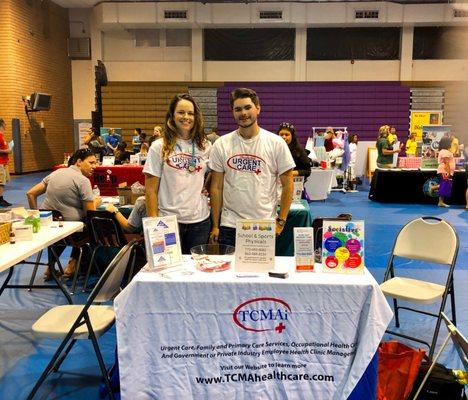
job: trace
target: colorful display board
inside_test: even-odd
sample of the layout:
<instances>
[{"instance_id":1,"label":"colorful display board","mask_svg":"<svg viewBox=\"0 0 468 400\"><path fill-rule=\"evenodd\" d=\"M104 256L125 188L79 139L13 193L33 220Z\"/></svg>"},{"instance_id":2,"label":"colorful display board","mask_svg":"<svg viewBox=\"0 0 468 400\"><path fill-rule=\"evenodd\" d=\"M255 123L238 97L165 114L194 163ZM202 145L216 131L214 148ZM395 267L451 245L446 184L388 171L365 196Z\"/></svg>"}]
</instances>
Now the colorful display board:
<instances>
[{"instance_id":1,"label":"colorful display board","mask_svg":"<svg viewBox=\"0 0 468 400\"><path fill-rule=\"evenodd\" d=\"M323 227L322 252L322 268L323 272L343 273L360 274L364 273L364 221L341 221L323 220Z\"/></svg>"}]
</instances>

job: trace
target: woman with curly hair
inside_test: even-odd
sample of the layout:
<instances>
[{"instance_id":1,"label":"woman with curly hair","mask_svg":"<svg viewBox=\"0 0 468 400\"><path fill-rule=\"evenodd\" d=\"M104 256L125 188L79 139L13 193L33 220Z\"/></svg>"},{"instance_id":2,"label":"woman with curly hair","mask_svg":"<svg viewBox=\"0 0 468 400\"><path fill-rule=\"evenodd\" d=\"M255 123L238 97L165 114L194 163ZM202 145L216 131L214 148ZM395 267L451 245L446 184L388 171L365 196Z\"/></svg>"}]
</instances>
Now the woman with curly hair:
<instances>
[{"instance_id":1,"label":"woman with curly hair","mask_svg":"<svg viewBox=\"0 0 468 400\"><path fill-rule=\"evenodd\" d=\"M210 221L210 211L205 186L205 174L208 170L208 162L212 144L205 138L203 117L199 107L190 94L177 94L171 101L166 117L162 138L156 140L150 148L143 171L146 176L146 199L147 215L151 217L175 214L179 223L179 232L183 254L190 254L190 247L207 243L211 226Z\"/></svg>"}]
</instances>

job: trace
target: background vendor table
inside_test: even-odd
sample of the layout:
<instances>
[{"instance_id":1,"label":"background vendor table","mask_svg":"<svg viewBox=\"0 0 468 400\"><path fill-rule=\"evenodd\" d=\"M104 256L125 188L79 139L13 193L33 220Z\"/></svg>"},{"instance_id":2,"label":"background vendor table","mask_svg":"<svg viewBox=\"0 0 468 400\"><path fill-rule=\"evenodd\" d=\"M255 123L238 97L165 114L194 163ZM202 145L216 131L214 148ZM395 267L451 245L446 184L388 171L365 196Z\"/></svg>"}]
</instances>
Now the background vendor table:
<instances>
[{"instance_id":1,"label":"background vendor table","mask_svg":"<svg viewBox=\"0 0 468 400\"><path fill-rule=\"evenodd\" d=\"M100 188L101 195L106 196L113 196L117 195L117 188L120 183L127 182L127 187L138 181L143 185L145 184L145 178L143 172L143 166L137 165L129 165L101 166L95 168L92 178L90 179L93 186L96 185Z\"/></svg>"},{"instance_id":2,"label":"background vendor table","mask_svg":"<svg viewBox=\"0 0 468 400\"><path fill-rule=\"evenodd\" d=\"M276 240L276 256L294 256L294 238L293 227L312 227L312 218L310 212L310 208L306 200L302 200L292 204L288 214L286 224L281 235L278 236Z\"/></svg>"},{"instance_id":3,"label":"background vendor table","mask_svg":"<svg viewBox=\"0 0 468 400\"><path fill-rule=\"evenodd\" d=\"M436 204L439 199L424 195L423 186L427 179L437 176L437 171L424 171L416 170L412 171L392 170L384 170L376 169L373 176L369 193L369 199L375 201L381 202L398 203ZM464 171L456 171L453 178L453 186L451 198L446 199L448 204L465 204L466 179L466 175Z\"/></svg>"},{"instance_id":4,"label":"background vendor table","mask_svg":"<svg viewBox=\"0 0 468 400\"><path fill-rule=\"evenodd\" d=\"M360 380L373 358L383 334L393 315L378 285L368 271L358 276L317 273L293 273L293 258L277 257L276 262L282 270L289 269L290 277L285 281L266 276L237 278L232 270L219 273L195 272L192 276L181 275L164 278L153 272L140 272L115 300L121 392L123 399L224 399L246 400L264 398L277 399L347 399L358 382L365 384L366 379ZM265 318L261 321L259 316L263 310L263 315L274 315L277 319ZM308 378L292 380L295 374L307 374ZM277 312L282 309L284 319L279 320ZM185 265L190 266L191 261L187 258ZM374 381L376 372L374 361L373 365ZM286 309L289 317L284 318ZM359 398L373 398L368 395Z\"/></svg>"},{"instance_id":5,"label":"background vendor table","mask_svg":"<svg viewBox=\"0 0 468 400\"><path fill-rule=\"evenodd\" d=\"M304 185L305 190L306 190L310 200L325 200L330 192L332 188L334 179L334 171L330 169L323 170L321 169L312 169L310 175Z\"/></svg>"}]
</instances>

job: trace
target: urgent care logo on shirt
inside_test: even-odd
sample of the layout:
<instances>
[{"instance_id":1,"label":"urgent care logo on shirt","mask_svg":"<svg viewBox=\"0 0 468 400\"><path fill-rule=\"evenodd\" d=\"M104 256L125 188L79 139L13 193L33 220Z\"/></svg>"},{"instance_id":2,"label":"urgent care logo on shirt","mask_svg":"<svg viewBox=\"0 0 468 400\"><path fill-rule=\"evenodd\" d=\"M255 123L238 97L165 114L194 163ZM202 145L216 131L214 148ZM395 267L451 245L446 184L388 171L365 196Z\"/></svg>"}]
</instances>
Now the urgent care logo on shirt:
<instances>
[{"instance_id":1,"label":"urgent care logo on shirt","mask_svg":"<svg viewBox=\"0 0 468 400\"><path fill-rule=\"evenodd\" d=\"M201 163L201 156L193 156L193 158L191 154L182 153L178 153L173 155L168 158L167 162L168 166L178 170L187 170L192 163L194 168L193 172L198 172L202 170Z\"/></svg>"},{"instance_id":2,"label":"urgent care logo on shirt","mask_svg":"<svg viewBox=\"0 0 468 400\"><path fill-rule=\"evenodd\" d=\"M291 313L291 309L288 303L283 300L275 298L263 297L265 298L257 298L249 300L239 305L233 312L233 322L242 329L253 332L275 331L278 333L282 333L286 328Z\"/></svg>"},{"instance_id":3,"label":"urgent care logo on shirt","mask_svg":"<svg viewBox=\"0 0 468 400\"><path fill-rule=\"evenodd\" d=\"M248 154L238 154L228 158L227 163L228 167L234 170L241 172L248 172L257 174L257 175L261 173L265 162L263 159L257 156Z\"/></svg>"}]
</instances>

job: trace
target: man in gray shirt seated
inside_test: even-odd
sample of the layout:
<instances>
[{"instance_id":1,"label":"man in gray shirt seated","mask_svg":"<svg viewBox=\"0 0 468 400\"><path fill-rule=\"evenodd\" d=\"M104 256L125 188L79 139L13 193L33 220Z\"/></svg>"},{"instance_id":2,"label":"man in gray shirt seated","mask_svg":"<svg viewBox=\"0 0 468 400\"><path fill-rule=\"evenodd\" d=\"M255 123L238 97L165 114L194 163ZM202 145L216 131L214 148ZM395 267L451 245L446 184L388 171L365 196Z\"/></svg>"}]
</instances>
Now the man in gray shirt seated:
<instances>
[{"instance_id":1,"label":"man in gray shirt seated","mask_svg":"<svg viewBox=\"0 0 468 400\"><path fill-rule=\"evenodd\" d=\"M68 168L60 168L44 178L41 182L29 189L27 193L28 202L31 209L37 209L37 198L41 195L45 193L45 198L41 206L42 209L46 209L60 211L65 221L84 221L85 219L87 210L95 210L101 199L94 197L89 177L92 175L97 163L95 156L89 149L80 149L73 154L70 160ZM79 253L78 249L73 248L70 259L67 266L64 271L64 277L68 278L73 275ZM45 280L50 278L48 269L45 274Z\"/></svg>"}]
</instances>

